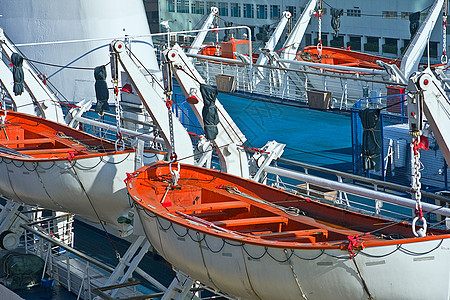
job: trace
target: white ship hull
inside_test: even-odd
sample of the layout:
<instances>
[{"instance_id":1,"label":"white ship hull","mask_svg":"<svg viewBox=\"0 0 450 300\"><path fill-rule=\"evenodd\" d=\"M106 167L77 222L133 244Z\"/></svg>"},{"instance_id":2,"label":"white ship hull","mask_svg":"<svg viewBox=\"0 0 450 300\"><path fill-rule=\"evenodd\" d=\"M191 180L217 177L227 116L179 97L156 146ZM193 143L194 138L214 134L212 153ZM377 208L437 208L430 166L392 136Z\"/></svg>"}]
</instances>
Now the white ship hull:
<instances>
[{"instance_id":1,"label":"white ship hull","mask_svg":"<svg viewBox=\"0 0 450 300\"><path fill-rule=\"evenodd\" d=\"M0 0L1 14L0 25L15 44L29 44L19 47L26 57L39 62L52 64L56 66L34 63L40 70L62 94L70 101L78 102L83 99L95 99L93 67L109 63L109 43L115 38L123 38L127 36L140 36L130 41L141 41L137 43L131 43L131 50L148 69L158 69L156 58L151 38L143 3L141 0L117 1L98 0L64 1L53 0L41 1L24 0L20 1ZM51 43L71 40L79 42L63 43ZM68 65L69 69L58 67Z\"/></svg>"}]
</instances>

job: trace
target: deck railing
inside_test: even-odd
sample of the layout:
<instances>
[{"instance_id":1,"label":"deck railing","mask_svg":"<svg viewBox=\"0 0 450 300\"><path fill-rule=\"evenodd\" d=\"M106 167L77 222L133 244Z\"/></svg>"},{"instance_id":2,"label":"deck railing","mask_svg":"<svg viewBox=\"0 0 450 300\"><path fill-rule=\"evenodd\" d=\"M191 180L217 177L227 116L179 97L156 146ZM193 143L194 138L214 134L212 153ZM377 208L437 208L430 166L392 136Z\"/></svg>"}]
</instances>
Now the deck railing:
<instances>
[{"instance_id":1,"label":"deck railing","mask_svg":"<svg viewBox=\"0 0 450 300\"><path fill-rule=\"evenodd\" d=\"M283 168L288 169L295 169L295 173L305 175L303 180L295 179L293 175L288 177L278 175L276 171L271 173L276 167L268 170L267 184L288 190L294 193L350 209L357 210L361 210L365 213L391 218L397 221L411 221L414 217L414 207L410 207L381 200L381 198L364 196L364 195L375 194L369 191L385 192L388 198L390 194L395 202L399 196L405 200L411 199L410 187L388 182L365 177L299 162L287 159L278 159L277 164ZM422 197L423 205L428 206L432 209L426 213L427 222L431 223L431 227L446 227L446 218L444 214L450 213L447 208L450 203L450 198L434 193L422 191ZM326 184L319 184L313 180L313 177L318 177L335 182L334 187ZM354 192L348 192L343 186L349 184L353 186ZM308 175L311 175L311 180L308 179ZM339 189L339 185L342 185L342 190ZM442 212L437 209L442 208Z\"/></svg>"},{"instance_id":2,"label":"deck railing","mask_svg":"<svg viewBox=\"0 0 450 300\"><path fill-rule=\"evenodd\" d=\"M193 54L186 54L192 58L196 68L208 84L214 85L221 89L220 75L230 76L234 82L232 91L250 93L273 98L276 102L290 101L302 105L308 105L308 90L315 90L332 93L330 108L349 110L356 102L362 98L387 96L387 87L394 85L398 87L404 87L405 85L390 80L388 75L381 71L370 74L354 73L342 71L340 73L322 68L313 68L284 61L276 65L256 65L240 60Z\"/></svg>"}]
</instances>

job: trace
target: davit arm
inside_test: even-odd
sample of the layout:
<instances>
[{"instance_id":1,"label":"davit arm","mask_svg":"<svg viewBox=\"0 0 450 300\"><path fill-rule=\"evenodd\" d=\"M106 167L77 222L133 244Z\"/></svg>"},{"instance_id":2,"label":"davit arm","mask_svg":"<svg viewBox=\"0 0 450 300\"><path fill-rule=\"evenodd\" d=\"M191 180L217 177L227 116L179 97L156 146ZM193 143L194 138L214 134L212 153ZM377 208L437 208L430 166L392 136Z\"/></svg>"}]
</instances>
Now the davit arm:
<instances>
[{"instance_id":1,"label":"davit arm","mask_svg":"<svg viewBox=\"0 0 450 300\"><path fill-rule=\"evenodd\" d=\"M446 95L445 91L441 87L440 82L433 73L429 67L421 73L416 73L411 76L408 86L408 118L411 132L420 132L423 128L423 116L425 116L440 148L443 155L448 165L450 165L450 114L450 101Z\"/></svg>"}]
</instances>

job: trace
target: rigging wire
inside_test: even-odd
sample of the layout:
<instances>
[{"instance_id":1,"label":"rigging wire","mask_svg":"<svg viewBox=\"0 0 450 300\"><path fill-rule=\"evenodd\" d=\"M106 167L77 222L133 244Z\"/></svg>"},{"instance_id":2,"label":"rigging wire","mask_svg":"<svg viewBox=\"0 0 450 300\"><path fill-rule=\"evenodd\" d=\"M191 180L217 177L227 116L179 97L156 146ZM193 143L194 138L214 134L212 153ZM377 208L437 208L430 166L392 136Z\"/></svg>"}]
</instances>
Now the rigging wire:
<instances>
[{"instance_id":1,"label":"rigging wire","mask_svg":"<svg viewBox=\"0 0 450 300\"><path fill-rule=\"evenodd\" d=\"M24 58L26 61L44 65L53 67L57 67L62 69L64 68L68 69L85 70L93 71L94 69L95 68L89 67L79 67L64 65L54 64L40 61L36 60L28 59L29 58Z\"/></svg>"},{"instance_id":2,"label":"rigging wire","mask_svg":"<svg viewBox=\"0 0 450 300\"><path fill-rule=\"evenodd\" d=\"M102 48L109 46L111 44L106 44L102 45L90 50L87 52L76 58L61 68L47 77L47 81L49 79L72 64L90 54Z\"/></svg>"},{"instance_id":3,"label":"rigging wire","mask_svg":"<svg viewBox=\"0 0 450 300\"><path fill-rule=\"evenodd\" d=\"M125 47L129 52L134 59L140 64L147 73L147 74L151 76L155 83L163 90L164 90L164 88L160 81L156 78L154 74L149 72L149 71L139 59L131 50L126 44Z\"/></svg>"}]
</instances>

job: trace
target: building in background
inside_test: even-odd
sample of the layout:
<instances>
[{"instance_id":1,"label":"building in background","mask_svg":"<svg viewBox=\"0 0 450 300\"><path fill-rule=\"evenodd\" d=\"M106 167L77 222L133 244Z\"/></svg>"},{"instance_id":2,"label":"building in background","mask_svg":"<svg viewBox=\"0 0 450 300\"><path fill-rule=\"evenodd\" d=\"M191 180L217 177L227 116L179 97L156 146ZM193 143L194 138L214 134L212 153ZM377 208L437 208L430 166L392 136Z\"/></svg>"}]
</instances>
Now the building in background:
<instances>
[{"instance_id":1,"label":"building in background","mask_svg":"<svg viewBox=\"0 0 450 300\"><path fill-rule=\"evenodd\" d=\"M410 29L410 15L420 11L419 22L423 21L426 17L428 8L433 4L433 0L390 0L368 1L344 0L328 0L323 2L322 23L322 41L325 46L344 47L349 47L353 50L361 51L391 57L399 57L402 51L408 44L411 38ZM297 20L307 5L308 0L283 0L279 1L257 0L253 1L245 0L218 1L196 0L143 0L152 32L161 32L160 21L168 21L172 31L179 31L195 29L199 28L212 6L218 7L222 27L227 22L231 22L233 26L244 25L249 26L252 30L252 40L261 41L266 35L265 26L275 27L281 16L283 11L290 11L293 16L293 23ZM443 53L443 37L442 18L436 25L430 40L430 56L437 61ZM301 45L303 46L316 44L319 30L319 19L313 15ZM342 9L344 14L340 17L340 26L337 37L331 25L331 8Z\"/></svg>"}]
</instances>

